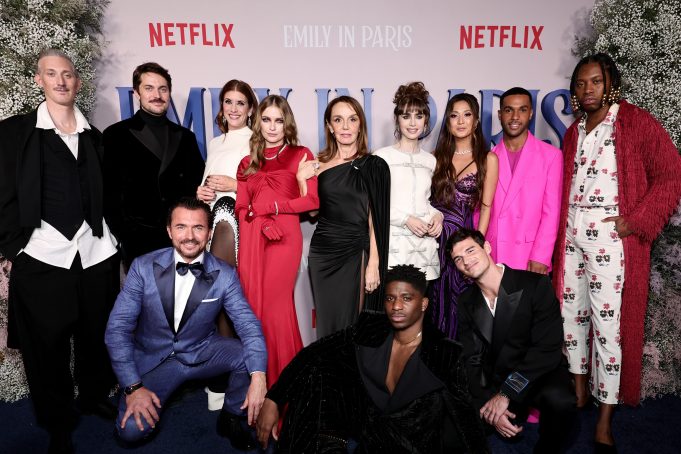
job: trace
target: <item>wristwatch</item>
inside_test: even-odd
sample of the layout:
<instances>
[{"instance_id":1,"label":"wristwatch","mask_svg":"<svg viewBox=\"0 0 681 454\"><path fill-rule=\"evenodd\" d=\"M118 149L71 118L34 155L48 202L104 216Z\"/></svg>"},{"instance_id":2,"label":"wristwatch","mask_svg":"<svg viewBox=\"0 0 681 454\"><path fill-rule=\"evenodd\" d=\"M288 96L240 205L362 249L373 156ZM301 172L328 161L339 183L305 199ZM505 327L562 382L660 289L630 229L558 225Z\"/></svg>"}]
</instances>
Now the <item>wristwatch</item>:
<instances>
[{"instance_id":1,"label":"wristwatch","mask_svg":"<svg viewBox=\"0 0 681 454\"><path fill-rule=\"evenodd\" d=\"M143 387L143 383L141 381L139 382L131 385L124 388L124 391L125 395L130 395L134 392L142 387Z\"/></svg>"}]
</instances>

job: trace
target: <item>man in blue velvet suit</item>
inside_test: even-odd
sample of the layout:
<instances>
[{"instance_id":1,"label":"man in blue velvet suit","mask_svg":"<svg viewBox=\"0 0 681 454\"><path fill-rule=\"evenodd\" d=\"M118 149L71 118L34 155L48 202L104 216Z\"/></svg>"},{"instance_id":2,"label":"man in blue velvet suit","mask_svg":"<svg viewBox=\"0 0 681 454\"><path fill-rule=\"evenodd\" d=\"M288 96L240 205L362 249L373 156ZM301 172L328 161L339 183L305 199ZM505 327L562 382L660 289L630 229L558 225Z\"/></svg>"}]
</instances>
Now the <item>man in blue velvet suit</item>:
<instances>
[{"instance_id":1,"label":"man in blue velvet suit","mask_svg":"<svg viewBox=\"0 0 681 454\"><path fill-rule=\"evenodd\" d=\"M212 223L209 206L195 199L183 198L169 212L167 230L174 247L155 251L137 258L132 264L121 292L110 315L105 338L114 371L124 392L121 397L116 428L120 437L127 442L134 442L149 436L159 419L159 412L171 393L187 380L207 378L230 372L223 408L218 423L218 433L229 437L235 449L253 449L254 443L240 421L247 412L248 422L253 425L263 403L265 392L266 351L261 326L244 297L235 270L205 251ZM215 320L218 313L223 308L233 322L239 339L221 337L216 332Z\"/></svg>"}]
</instances>

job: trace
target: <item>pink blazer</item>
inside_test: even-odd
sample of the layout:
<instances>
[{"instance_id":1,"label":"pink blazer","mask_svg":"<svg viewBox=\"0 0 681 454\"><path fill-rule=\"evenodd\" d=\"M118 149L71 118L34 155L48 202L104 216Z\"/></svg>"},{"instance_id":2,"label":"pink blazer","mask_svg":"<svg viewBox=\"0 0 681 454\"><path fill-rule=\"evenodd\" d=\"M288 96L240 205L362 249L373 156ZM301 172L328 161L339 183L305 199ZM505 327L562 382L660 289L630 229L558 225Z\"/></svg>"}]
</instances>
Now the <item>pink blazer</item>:
<instances>
[{"instance_id":1,"label":"pink blazer","mask_svg":"<svg viewBox=\"0 0 681 454\"><path fill-rule=\"evenodd\" d=\"M551 269L551 259L557 234L561 203L561 195L563 172L563 158L560 150L536 138L529 132L514 174L512 174L508 155L503 140L491 150L499 157L499 176L492 208L489 227L486 236L492 247L491 256L499 263L504 263L515 269L526 269L529 259L546 265Z\"/></svg>"}]
</instances>

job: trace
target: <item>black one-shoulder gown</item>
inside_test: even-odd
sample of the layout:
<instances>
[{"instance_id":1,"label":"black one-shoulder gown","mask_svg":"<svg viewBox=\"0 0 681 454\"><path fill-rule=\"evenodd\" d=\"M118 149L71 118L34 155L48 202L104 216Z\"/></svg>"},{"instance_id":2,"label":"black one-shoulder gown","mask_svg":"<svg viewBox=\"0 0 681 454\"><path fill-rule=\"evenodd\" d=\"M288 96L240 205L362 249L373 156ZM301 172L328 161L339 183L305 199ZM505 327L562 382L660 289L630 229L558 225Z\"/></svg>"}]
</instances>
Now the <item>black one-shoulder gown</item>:
<instances>
[{"instance_id":1,"label":"black one-shoulder gown","mask_svg":"<svg viewBox=\"0 0 681 454\"><path fill-rule=\"evenodd\" d=\"M387 165L381 158L369 155L362 158L333 167L321 173L318 179L318 188L320 203L319 221L311 241L308 261L316 312L317 337L322 337L344 328L355 322L362 307L379 310L383 297L382 283L387 262L387 242L389 223L390 174ZM364 273L369 253L369 213L370 209L379 251L379 272L382 286L364 299Z\"/></svg>"}]
</instances>

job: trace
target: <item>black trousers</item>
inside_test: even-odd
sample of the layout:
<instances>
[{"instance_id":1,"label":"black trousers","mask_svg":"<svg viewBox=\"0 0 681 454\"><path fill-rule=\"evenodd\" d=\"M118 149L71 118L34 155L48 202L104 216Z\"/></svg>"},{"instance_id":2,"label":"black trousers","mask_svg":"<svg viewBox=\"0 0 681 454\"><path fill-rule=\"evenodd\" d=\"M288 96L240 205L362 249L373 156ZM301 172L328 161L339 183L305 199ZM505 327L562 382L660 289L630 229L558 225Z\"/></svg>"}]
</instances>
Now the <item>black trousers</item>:
<instances>
[{"instance_id":1,"label":"black trousers","mask_svg":"<svg viewBox=\"0 0 681 454\"><path fill-rule=\"evenodd\" d=\"M571 434L577 415L575 390L571 375L566 367L561 366L538 380L529 391L524 403L511 402L508 410L517 415L514 423L519 425L526 421L530 407L536 408L540 411L539 424L539 439L534 449L534 453L560 453L566 451L566 443Z\"/></svg>"},{"instance_id":2,"label":"black trousers","mask_svg":"<svg viewBox=\"0 0 681 454\"><path fill-rule=\"evenodd\" d=\"M70 430L78 417L73 405L74 385L70 369L71 357L71 336L74 340L75 380L78 386L80 400L93 402L105 399L115 382L104 340L104 333L109 314L119 290L119 263L118 254L96 265L83 269L77 254L70 269L51 266L22 253L13 261L9 286L9 300L38 424L50 431L57 430Z\"/></svg>"}]
</instances>

